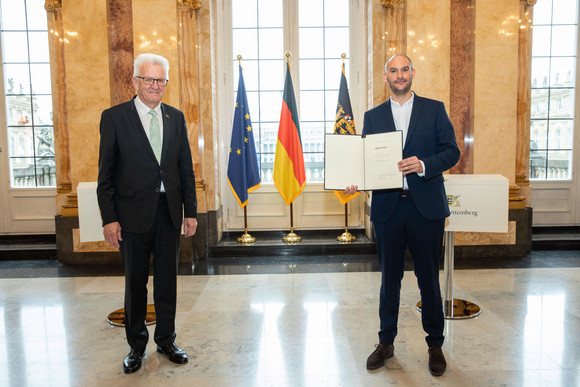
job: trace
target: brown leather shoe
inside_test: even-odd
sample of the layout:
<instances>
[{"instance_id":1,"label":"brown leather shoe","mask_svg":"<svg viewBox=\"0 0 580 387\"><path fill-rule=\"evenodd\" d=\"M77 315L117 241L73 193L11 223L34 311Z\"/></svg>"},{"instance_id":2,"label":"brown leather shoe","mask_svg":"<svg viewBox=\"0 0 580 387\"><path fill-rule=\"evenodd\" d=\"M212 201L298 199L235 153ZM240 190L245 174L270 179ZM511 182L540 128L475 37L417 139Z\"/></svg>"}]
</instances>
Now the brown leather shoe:
<instances>
[{"instance_id":1,"label":"brown leather shoe","mask_svg":"<svg viewBox=\"0 0 580 387\"><path fill-rule=\"evenodd\" d=\"M370 370L376 369L384 365L386 360L387 359L393 356L394 352L394 348L393 344L381 343L375 345L376 348L374 352L368 357L366 367Z\"/></svg>"},{"instance_id":2,"label":"brown leather shoe","mask_svg":"<svg viewBox=\"0 0 580 387\"><path fill-rule=\"evenodd\" d=\"M433 346L429 348L428 352L429 356L429 362L428 366L429 368L429 372L434 376L440 376L444 374L446 369L446 361L443 354L440 346Z\"/></svg>"}]
</instances>

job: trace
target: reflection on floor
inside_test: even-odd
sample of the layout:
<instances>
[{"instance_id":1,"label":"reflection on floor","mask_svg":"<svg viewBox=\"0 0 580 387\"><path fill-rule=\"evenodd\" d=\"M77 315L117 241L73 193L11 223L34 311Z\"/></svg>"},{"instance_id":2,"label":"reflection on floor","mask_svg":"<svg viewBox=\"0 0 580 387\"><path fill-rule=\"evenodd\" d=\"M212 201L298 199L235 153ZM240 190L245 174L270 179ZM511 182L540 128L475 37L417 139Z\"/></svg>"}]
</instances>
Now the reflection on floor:
<instances>
[{"instance_id":1,"label":"reflection on floor","mask_svg":"<svg viewBox=\"0 0 580 387\"><path fill-rule=\"evenodd\" d=\"M372 257L284 257L285 262L276 262L276 258L208 261L190 268L180 267L177 325L177 343L188 351L190 362L185 365L175 365L156 352L154 342L149 343L143 368L130 376L122 373L121 363L128 350L123 329L106 325L107 314L122 306L123 278L118 267L64 267L52 261L0 262L0 385L77 386L193 385L198 386L381 386L392 384L402 386L580 386L580 251L541 251L520 259L491 259L456 263L454 296L474 302L482 308L482 315L475 319L446 321L444 350L448 363L447 373L437 379L427 372L427 349L415 305L419 296L413 272L407 271L403 280L398 338L395 343L395 356L376 371L366 371L365 362L377 340L379 275Z\"/></svg>"}]
</instances>

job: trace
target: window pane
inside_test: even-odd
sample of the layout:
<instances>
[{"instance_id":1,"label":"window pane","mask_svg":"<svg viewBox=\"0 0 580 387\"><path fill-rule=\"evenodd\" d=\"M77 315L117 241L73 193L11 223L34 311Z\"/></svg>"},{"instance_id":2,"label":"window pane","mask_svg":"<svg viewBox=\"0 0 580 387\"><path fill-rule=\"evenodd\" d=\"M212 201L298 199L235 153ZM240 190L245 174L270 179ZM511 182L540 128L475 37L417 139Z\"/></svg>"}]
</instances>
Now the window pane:
<instances>
[{"instance_id":1,"label":"window pane","mask_svg":"<svg viewBox=\"0 0 580 387\"><path fill-rule=\"evenodd\" d=\"M326 104L325 121L334 121L335 119L337 105L338 99L338 90L328 90L327 88L325 102Z\"/></svg>"},{"instance_id":2,"label":"window pane","mask_svg":"<svg viewBox=\"0 0 580 387\"><path fill-rule=\"evenodd\" d=\"M575 87L575 58L571 57L567 57L563 58L551 58L551 66L550 87Z\"/></svg>"},{"instance_id":3,"label":"window pane","mask_svg":"<svg viewBox=\"0 0 580 387\"><path fill-rule=\"evenodd\" d=\"M250 59L258 59L258 50L257 29L234 29L233 32L233 49L234 57L237 57L237 55L242 55L243 60Z\"/></svg>"},{"instance_id":4,"label":"window pane","mask_svg":"<svg viewBox=\"0 0 580 387\"><path fill-rule=\"evenodd\" d=\"M564 26L552 26L552 38L551 45L552 43L551 56L575 56L576 40L576 25L566 25ZM534 33L534 38L536 36Z\"/></svg>"},{"instance_id":5,"label":"window pane","mask_svg":"<svg viewBox=\"0 0 580 387\"><path fill-rule=\"evenodd\" d=\"M232 24L234 28L247 27L256 27L257 23L257 0L234 0L231 2L232 6Z\"/></svg>"},{"instance_id":6,"label":"window pane","mask_svg":"<svg viewBox=\"0 0 580 387\"><path fill-rule=\"evenodd\" d=\"M283 38L283 29L261 29L259 33L259 53L260 59L284 59Z\"/></svg>"},{"instance_id":7,"label":"window pane","mask_svg":"<svg viewBox=\"0 0 580 387\"><path fill-rule=\"evenodd\" d=\"M543 150L547 148L547 129L548 121L544 120L531 120L530 137L530 143L531 141L530 150Z\"/></svg>"},{"instance_id":8,"label":"window pane","mask_svg":"<svg viewBox=\"0 0 580 387\"><path fill-rule=\"evenodd\" d=\"M5 90L7 94L30 94L30 84L29 69L27 65L17 64L4 64L4 73L6 81L5 86Z\"/></svg>"},{"instance_id":9,"label":"window pane","mask_svg":"<svg viewBox=\"0 0 580 387\"><path fill-rule=\"evenodd\" d=\"M35 167L33 158L10 158L11 182L11 187L34 187L36 184L36 178Z\"/></svg>"},{"instance_id":10,"label":"window pane","mask_svg":"<svg viewBox=\"0 0 580 387\"><path fill-rule=\"evenodd\" d=\"M4 1L0 2L1 6L2 20L2 30L26 30L26 24L24 2L23 0L12 0L10 1Z\"/></svg>"},{"instance_id":11,"label":"window pane","mask_svg":"<svg viewBox=\"0 0 580 387\"><path fill-rule=\"evenodd\" d=\"M32 84L32 94L51 94L51 81L50 64L31 64L30 68Z\"/></svg>"},{"instance_id":12,"label":"window pane","mask_svg":"<svg viewBox=\"0 0 580 387\"><path fill-rule=\"evenodd\" d=\"M258 60L242 60L242 64L243 76L247 92L253 91L258 89ZM236 93L238 88L239 78L238 61L236 60L233 67L234 77L234 86Z\"/></svg>"},{"instance_id":13,"label":"window pane","mask_svg":"<svg viewBox=\"0 0 580 387\"><path fill-rule=\"evenodd\" d=\"M325 15L325 26L349 26L349 7L348 0L326 0L324 9Z\"/></svg>"},{"instance_id":14,"label":"window pane","mask_svg":"<svg viewBox=\"0 0 580 387\"><path fill-rule=\"evenodd\" d=\"M546 57L541 57L539 58L532 58L532 72L531 76L532 84L532 88L548 87L548 76L550 72L550 58Z\"/></svg>"},{"instance_id":15,"label":"window pane","mask_svg":"<svg viewBox=\"0 0 580 387\"><path fill-rule=\"evenodd\" d=\"M312 26L321 26L323 22L323 0L299 0L299 27Z\"/></svg>"},{"instance_id":16,"label":"window pane","mask_svg":"<svg viewBox=\"0 0 580 387\"><path fill-rule=\"evenodd\" d=\"M26 12L28 19L28 30L47 30L47 13L44 7L45 0L26 0ZM14 3L14 0L10 1Z\"/></svg>"},{"instance_id":17,"label":"window pane","mask_svg":"<svg viewBox=\"0 0 580 387\"><path fill-rule=\"evenodd\" d=\"M547 179L557 180L564 179L571 179L571 171L572 151L548 151L547 171L546 175Z\"/></svg>"},{"instance_id":18,"label":"window pane","mask_svg":"<svg viewBox=\"0 0 580 387\"><path fill-rule=\"evenodd\" d=\"M551 26L533 26L532 51L532 56L536 57L539 56L549 56L550 54L551 30Z\"/></svg>"},{"instance_id":19,"label":"window pane","mask_svg":"<svg viewBox=\"0 0 580 387\"><path fill-rule=\"evenodd\" d=\"M561 149L571 150L573 147L573 120L549 120L549 133L548 148L552 150L557 149L563 150Z\"/></svg>"},{"instance_id":20,"label":"window pane","mask_svg":"<svg viewBox=\"0 0 580 387\"><path fill-rule=\"evenodd\" d=\"M533 18L534 30L537 25L546 25L551 24L552 16L552 0L542 0L544 1L539 1L534 5L533 14Z\"/></svg>"},{"instance_id":21,"label":"window pane","mask_svg":"<svg viewBox=\"0 0 580 387\"><path fill-rule=\"evenodd\" d=\"M26 32L3 32L3 58L4 62L9 63L24 63L28 62L27 39Z\"/></svg>"},{"instance_id":22,"label":"window pane","mask_svg":"<svg viewBox=\"0 0 580 387\"><path fill-rule=\"evenodd\" d=\"M305 167L307 171L307 181L310 183L322 183L324 180L324 162L321 158L319 154L312 154L308 153L304 155Z\"/></svg>"},{"instance_id":23,"label":"window pane","mask_svg":"<svg viewBox=\"0 0 580 387\"><path fill-rule=\"evenodd\" d=\"M259 26L263 28L264 27L283 27L283 13L282 0L259 0L258 4Z\"/></svg>"},{"instance_id":24,"label":"window pane","mask_svg":"<svg viewBox=\"0 0 580 387\"><path fill-rule=\"evenodd\" d=\"M260 117L261 121L265 121L278 122L280 117L281 110L282 104L282 92L260 92Z\"/></svg>"},{"instance_id":25,"label":"window pane","mask_svg":"<svg viewBox=\"0 0 580 387\"><path fill-rule=\"evenodd\" d=\"M338 90L340 86L340 82L342 71L342 59L335 59L331 60L326 60L325 63L326 73L325 71L326 79L326 89ZM348 71L346 74L348 78Z\"/></svg>"},{"instance_id":26,"label":"window pane","mask_svg":"<svg viewBox=\"0 0 580 387\"><path fill-rule=\"evenodd\" d=\"M11 157L28 157L34 155L34 144L32 131L32 127L8 127L8 137L9 141L10 153Z\"/></svg>"},{"instance_id":27,"label":"window pane","mask_svg":"<svg viewBox=\"0 0 580 387\"><path fill-rule=\"evenodd\" d=\"M324 121L324 91L302 91L300 94L300 119L303 121Z\"/></svg>"},{"instance_id":28,"label":"window pane","mask_svg":"<svg viewBox=\"0 0 580 387\"><path fill-rule=\"evenodd\" d=\"M550 94L550 118L573 118L574 114L574 89L551 89Z\"/></svg>"},{"instance_id":29,"label":"window pane","mask_svg":"<svg viewBox=\"0 0 580 387\"><path fill-rule=\"evenodd\" d=\"M325 37L325 57L330 58L341 58L341 53L349 53L349 32L348 28L332 28L327 30Z\"/></svg>"},{"instance_id":30,"label":"window pane","mask_svg":"<svg viewBox=\"0 0 580 387\"><path fill-rule=\"evenodd\" d=\"M34 106L33 125L53 125L52 114L52 97L49 95L43 95L41 96L34 96L33 99Z\"/></svg>"},{"instance_id":31,"label":"window pane","mask_svg":"<svg viewBox=\"0 0 580 387\"><path fill-rule=\"evenodd\" d=\"M30 54L30 62L50 62L49 49L47 33L45 32L29 32Z\"/></svg>"},{"instance_id":32,"label":"window pane","mask_svg":"<svg viewBox=\"0 0 580 387\"><path fill-rule=\"evenodd\" d=\"M548 116L548 100L549 90L545 89L531 89L531 119L545 118L549 117Z\"/></svg>"},{"instance_id":33,"label":"window pane","mask_svg":"<svg viewBox=\"0 0 580 387\"><path fill-rule=\"evenodd\" d=\"M54 148L54 141L52 127L41 127L35 129L35 139L36 155L44 158L49 157L55 157Z\"/></svg>"},{"instance_id":34,"label":"window pane","mask_svg":"<svg viewBox=\"0 0 580 387\"><path fill-rule=\"evenodd\" d=\"M56 186L56 180L55 161L54 157L48 157L46 158L36 158L36 186Z\"/></svg>"},{"instance_id":35,"label":"window pane","mask_svg":"<svg viewBox=\"0 0 580 387\"><path fill-rule=\"evenodd\" d=\"M30 95L21 95L19 96L6 96L7 110L7 122L8 126L13 126L32 125L32 107Z\"/></svg>"},{"instance_id":36,"label":"window pane","mask_svg":"<svg viewBox=\"0 0 580 387\"><path fill-rule=\"evenodd\" d=\"M530 151L530 179L546 179L546 151Z\"/></svg>"},{"instance_id":37,"label":"window pane","mask_svg":"<svg viewBox=\"0 0 580 387\"><path fill-rule=\"evenodd\" d=\"M322 58L324 54L323 28L301 28L299 31L300 55L301 58Z\"/></svg>"},{"instance_id":38,"label":"window pane","mask_svg":"<svg viewBox=\"0 0 580 387\"><path fill-rule=\"evenodd\" d=\"M282 91L284 87L284 60L279 60L275 61L260 61L260 86L262 90L271 90Z\"/></svg>"},{"instance_id":39,"label":"window pane","mask_svg":"<svg viewBox=\"0 0 580 387\"><path fill-rule=\"evenodd\" d=\"M577 0L557 0L557 4L553 8L553 24L577 24ZM534 9L534 16L537 11L538 10ZM537 2L541 4L541 1ZM550 1L545 1L548 3Z\"/></svg>"},{"instance_id":40,"label":"window pane","mask_svg":"<svg viewBox=\"0 0 580 387\"><path fill-rule=\"evenodd\" d=\"M324 60L300 60L300 90L320 90L324 89Z\"/></svg>"}]
</instances>

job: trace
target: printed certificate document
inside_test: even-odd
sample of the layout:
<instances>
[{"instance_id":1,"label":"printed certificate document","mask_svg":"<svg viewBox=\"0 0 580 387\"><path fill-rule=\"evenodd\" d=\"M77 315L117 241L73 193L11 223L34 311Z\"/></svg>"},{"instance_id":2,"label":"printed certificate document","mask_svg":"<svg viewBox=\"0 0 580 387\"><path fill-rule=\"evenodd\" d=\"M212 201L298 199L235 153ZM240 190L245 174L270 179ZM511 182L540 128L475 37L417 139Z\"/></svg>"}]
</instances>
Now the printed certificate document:
<instances>
[{"instance_id":1,"label":"printed certificate document","mask_svg":"<svg viewBox=\"0 0 580 387\"><path fill-rule=\"evenodd\" d=\"M395 131L385 133L366 135L347 135L325 134L325 164L324 189L342 190L351 185L358 185L359 190L394 189L403 187L403 175L398 169L397 164L402 158L402 131Z\"/></svg>"}]
</instances>

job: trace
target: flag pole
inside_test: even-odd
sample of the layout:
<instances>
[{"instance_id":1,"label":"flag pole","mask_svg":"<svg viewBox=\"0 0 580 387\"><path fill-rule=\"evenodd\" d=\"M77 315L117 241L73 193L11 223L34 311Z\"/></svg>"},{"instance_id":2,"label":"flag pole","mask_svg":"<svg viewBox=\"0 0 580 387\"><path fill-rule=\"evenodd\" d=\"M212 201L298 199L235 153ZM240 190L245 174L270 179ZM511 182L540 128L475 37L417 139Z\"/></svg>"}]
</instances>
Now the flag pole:
<instances>
[{"instance_id":1,"label":"flag pole","mask_svg":"<svg viewBox=\"0 0 580 387\"><path fill-rule=\"evenodd\" d=\"M355 240L356 240L356 236L354 236L348 232L348 202L344 204L345 210L345 232L341 235L337 237L337 241L344 243L349 243ZM342 61L343 67L345 62L346 53L342 53L341 56L342 57Z\"/></svg>"},{"instance_id":2,"label":"flag pole","mask_svg":"<svg viewBox=\"0 0 580 387\"><path fill-rule=\"evenodd\" d=\"M293 202L291 202L290 205L290 233L283 237L283 241L286 242L292 243L299 242L301 241L301 237L294 233L293 224ZM286 61L289 65L291 53L288 51L285 52Z\"/></svg>"},{"instance_id":3,"label":"flag pole","mask_svg":"<svg viewBox=\"0 0 580 387\"><path fill-rule=\"evenodd\" d=\"M247 223L247 206L244 206L244 234L237 238L237 241L243 244L247 244L255 242L256 238L251 236L248 232Z\"/></svg>"},{"instance_id":4,"label":"flag pole","mask_svg":"<svg viewBox=\"0 0 580 387\"><path fill-rule=\"evenodd\" d=\"M294 202L290 203L290 233L283 237L283 241L286 242L292 243L299 242L301 241L301 237L294 233L293 224L293 203Z\"/></svg>"}]
</instances>

